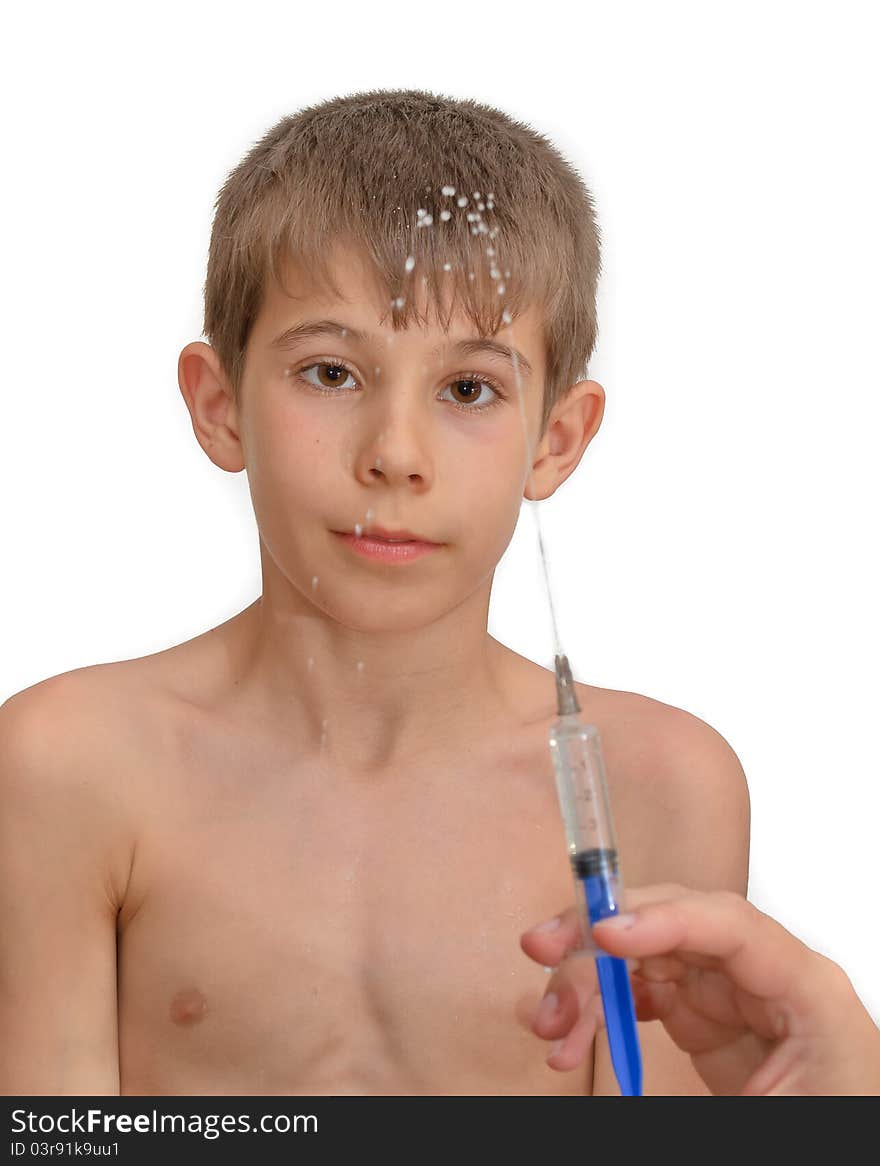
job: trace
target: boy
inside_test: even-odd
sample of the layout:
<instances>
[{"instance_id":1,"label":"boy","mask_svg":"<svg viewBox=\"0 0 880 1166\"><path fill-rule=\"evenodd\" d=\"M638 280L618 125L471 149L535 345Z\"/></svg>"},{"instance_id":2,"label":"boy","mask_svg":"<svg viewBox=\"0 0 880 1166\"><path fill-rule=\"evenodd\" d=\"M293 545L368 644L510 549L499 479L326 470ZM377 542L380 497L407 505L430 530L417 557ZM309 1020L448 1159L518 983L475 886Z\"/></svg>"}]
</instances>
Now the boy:
<instances>
[{"instance_id":1,"label":"boy","mask_svg":"<svg viewBox=\"0 0 880 1166\"><path fill-rule=\"evenodd\" d=\"M17 693L0 710L2 774L2 1090L18 1094L617 1094L605 1036L549 1054L533 1027L548 975L519 947L522 932L571 903L574 893L546 737L556 711L553 675L487 635L492 574L513 533L522 498L547 499L574 470L601 422L605 390L580 376L595 345L599 239L588 191L546 139L487 106L410 91L357 94L307 109L275 126L230 174L217 202L205 289L205 336L181 351L178 379L199 445L222 470L247 473L259 531L263 586L259 599L223 625L154 656L74 670ZM578 684L579 704L601 733L626 885L661 882L746 892L749 799L740 763L722 737L695 716L640 695ZM708 1093L687 1058L656 1023L640 1025L646 1093Z\"/></svg>"}]
</instances>

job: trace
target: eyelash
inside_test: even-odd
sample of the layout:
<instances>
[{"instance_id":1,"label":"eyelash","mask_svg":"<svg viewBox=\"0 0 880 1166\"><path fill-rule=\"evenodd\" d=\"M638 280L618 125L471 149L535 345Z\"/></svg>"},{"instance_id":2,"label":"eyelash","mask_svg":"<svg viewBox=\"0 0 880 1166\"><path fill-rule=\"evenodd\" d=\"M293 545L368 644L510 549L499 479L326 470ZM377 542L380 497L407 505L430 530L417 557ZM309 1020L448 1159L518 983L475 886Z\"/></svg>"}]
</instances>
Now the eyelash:
<instances>
[{"instance_id":1,"label":"eyelash","mask_svg":"<svg viewBox=\"0 0 880 1166\"><path fill-rule=\"evenodd\" d=\"M488 404L479 406L465 405L455 401L450 402L458 411L473 413L483 413L501 403L505 399L505 395L493 379L485 375L473 373L461 373L451 379L444 388L456 381L472 381L478 384L484 384L491 388L496 395L495 399ZM356 374L345 362L334 358L316 361L296 369L296 374L301 380L303 372L322 365L345 369L351 376L356 378ZM325 395L336 395L339 390L329 389L316 385L309 381L303 380L309 388Z\"/></svg>"}]
</instances>

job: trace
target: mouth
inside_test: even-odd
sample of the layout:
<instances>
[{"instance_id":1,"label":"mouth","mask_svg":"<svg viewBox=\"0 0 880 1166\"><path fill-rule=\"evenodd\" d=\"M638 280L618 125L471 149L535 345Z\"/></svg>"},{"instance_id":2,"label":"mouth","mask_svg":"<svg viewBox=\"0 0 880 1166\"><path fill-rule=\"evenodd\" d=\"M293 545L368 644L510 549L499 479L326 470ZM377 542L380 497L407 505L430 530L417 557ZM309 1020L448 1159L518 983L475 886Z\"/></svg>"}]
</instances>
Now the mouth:
<instances>
[{"instance_id":1,"label":"mouth","mask_svg":"<svg viewBox=\"0 0 880 1166\"><path fill-rule=\"evenodd\" d=\"M347 543L356 552L362 556L387 562L400 562L407 561L439 549L443 544L433 542L407 530L393 531L373 526L369 531L350 532L333 531L334 536Z\"/></svg>"},{"instance_id":2,"label":"mouth","mask_svg":"<svg viewBox=\"0 0 880 1166\"><path fill-rule=\"evenodd\" d=\"M365 531L361 531L361 537L371 538L380 541L394 543L401 543L412 542L430 545L440 545L406 529L394 530L375 526Z\"/></svg>"}]
</instances>

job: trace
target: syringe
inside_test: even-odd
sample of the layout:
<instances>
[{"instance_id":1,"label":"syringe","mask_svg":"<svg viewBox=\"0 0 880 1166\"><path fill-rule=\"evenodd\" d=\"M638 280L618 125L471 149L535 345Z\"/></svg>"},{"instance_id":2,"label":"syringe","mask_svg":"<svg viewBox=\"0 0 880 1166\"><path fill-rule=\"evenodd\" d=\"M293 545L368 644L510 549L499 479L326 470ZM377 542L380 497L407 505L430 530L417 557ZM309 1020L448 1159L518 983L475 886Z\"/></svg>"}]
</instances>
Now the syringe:
<instances>
[{"instance_id":1,"label":"syringe","mask_svg":"<svg viewBox=\"0 0 880 1166\"><path fill-rule=\"evenodd\" d=\"M585 950L598 952L591 938L591 925L619 912L623 894L598 727L583 723L567 656L556 654L555 663L559 718L551 726L549 743L575 883L575 889L586 941ZM626 960L596 953L596 963L612 1063L623 1096L640 1096L642 1092L642 1064L632 994Z\"/></svg>"}]
</instances>

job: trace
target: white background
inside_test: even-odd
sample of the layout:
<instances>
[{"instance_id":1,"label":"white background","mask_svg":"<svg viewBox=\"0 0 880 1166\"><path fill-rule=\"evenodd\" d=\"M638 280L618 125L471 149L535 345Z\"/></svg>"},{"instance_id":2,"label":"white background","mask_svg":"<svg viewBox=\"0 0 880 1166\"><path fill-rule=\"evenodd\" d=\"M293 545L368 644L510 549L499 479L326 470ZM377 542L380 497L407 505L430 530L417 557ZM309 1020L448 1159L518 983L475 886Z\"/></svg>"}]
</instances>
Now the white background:
<instances>
[{"instance_id":1,"label":"white background","mask_svg":"<svg viewBox=\"0 0 880 1166\"><path fill-rule=\"evenodd\" d=\"M643 693L692 712L715 727L739 754L749 780L753 811L750 898L846 969L875 1018L880 1019L876 891L878 667L877 593L878 303L877 47L867 3L734 3L316 6L252 3L19 6L6 16L1 77L3 107L3 409L0 699L66 669L152 653L222 622L259 594L259 553L245 477L216 469L196 444L175 377L179 348L201 335L201 295L214 198L229 169L278 118L323 98L367 88L418 87L492 103L551 137L594 189L604 242L599 346L589 372L607 391L605 422L573 477L541 509L564 644L579 680ZM496 576L490 631L549 668L553 650L530 503Z\"/></svg>"}]
</instances>

